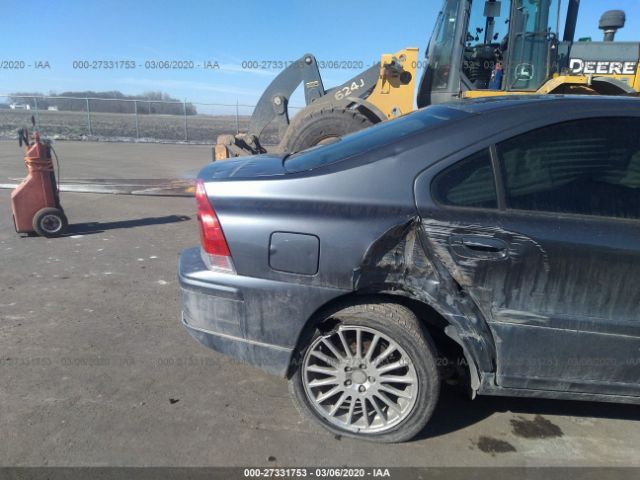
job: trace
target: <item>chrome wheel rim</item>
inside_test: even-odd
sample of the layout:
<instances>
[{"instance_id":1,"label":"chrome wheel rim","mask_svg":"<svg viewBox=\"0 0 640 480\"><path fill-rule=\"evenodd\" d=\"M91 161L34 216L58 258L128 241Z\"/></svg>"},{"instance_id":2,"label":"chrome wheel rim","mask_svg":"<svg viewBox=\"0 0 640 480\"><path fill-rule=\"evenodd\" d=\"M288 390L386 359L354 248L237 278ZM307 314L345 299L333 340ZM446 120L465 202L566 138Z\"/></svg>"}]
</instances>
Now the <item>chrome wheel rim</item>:
<instances>
[{"instance_id":1,"label":"chrome wheel rim","mask_svg":"<svg viewBox=\"0 0 640 480\"><path fill-rule=\"evenodd\" d=\"M393 428L409 416L415 406L419 388L415 366L404 349L390 337L372 328L360 326L341 325L325 335L318 337L308 348L303 360L302 370L304 389L312 408L323 418L331 424L345 430L364 434L385 432Z\"/></svg>"},{"instance_id":2,"label":"chrome wheel rim","mask_svg":"<svg viewBox=\"0 0 640 480\"><path fill-rule=\"evenodd\" d=\"M62 223L61 219L57 216L52 214L48 214L43 217L40 223L42 229L48 233L57 233L62 228Z\"/></svg>"}]
</instances>

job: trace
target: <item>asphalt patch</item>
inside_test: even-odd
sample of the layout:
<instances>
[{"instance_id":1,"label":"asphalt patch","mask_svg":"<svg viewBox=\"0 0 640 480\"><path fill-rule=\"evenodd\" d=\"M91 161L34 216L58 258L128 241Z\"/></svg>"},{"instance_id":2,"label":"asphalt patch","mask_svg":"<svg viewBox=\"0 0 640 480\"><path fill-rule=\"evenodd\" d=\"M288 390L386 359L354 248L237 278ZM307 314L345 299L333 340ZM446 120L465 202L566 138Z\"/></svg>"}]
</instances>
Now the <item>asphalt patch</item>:
<instances>
[{"instance_id":1,"label":"asphalt patch","mask_svg":"<svg viewBox=\"0 0 640 480\"><path fill-rule=\"evenodd\" d=\"M513 429L513 434L520 437L530 439L545 439L549 438L562 437L564 434L560 427L554 424L550 421L539 415L538 415L532 420L528 420L522 417L515 418L510 421Z\"/></svg>"},{"instance_id":2,"label":"asphalt patch","mask_svg":"<svg viewBox=\"0 0 640 480\"><path fill-rule=\"evenodd\" d=\"M480 436L476 445L480 450L493 456L498 453L503 453L516 452L516 448L508 442L498 439L492 437L484 436Z\"/></svg>"}]
</instances>

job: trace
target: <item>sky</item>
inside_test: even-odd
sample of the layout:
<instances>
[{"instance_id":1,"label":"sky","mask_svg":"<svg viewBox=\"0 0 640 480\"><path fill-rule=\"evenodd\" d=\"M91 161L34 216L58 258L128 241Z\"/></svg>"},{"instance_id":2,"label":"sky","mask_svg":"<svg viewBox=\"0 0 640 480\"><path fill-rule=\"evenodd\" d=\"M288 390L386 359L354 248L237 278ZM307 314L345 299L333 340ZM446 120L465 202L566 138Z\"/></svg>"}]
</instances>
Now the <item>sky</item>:
<instances>
[{"instance_id":1,"label":"sky","mask_svg":"<svg viewBox=\"0 0 640 480\"><path fill-rule=\"evenodd\" d=\"M308 52L325 61L339 60L367 66L378 61L381 53L391 53L409 46L418 47L422 58L442 0L397 0L391 3L378 0L360 3L332 0L313 2L306 0L230 0L134 1L108 0L100 1L60 0L56 2L33 0L18 9L13 1L0 0L0 6L5 13L0 38L3 49L0 61L22 61L27 67L23 69L0 68L0 95L15 92L55 92L89 90L99 91L118 90L126 94L139 94L146 91L163 91L176 98L202 103L255 104L261 93L278 73L278 68L246 68L251 62L293 61ZM608 9L622 9L627 11L627 25L618 35L617 40L640 40L640 0L582 0L577 37L603 38L597 26L601 13ZM322 70L325 88L346 81L362 69L329 69ZM78 69L77 61L133 62L134 69ZM157 61L193 62L194 68L172 70L152 68ZM207 63L215 68L203 68Z\"/></svg>"}]
</instances>

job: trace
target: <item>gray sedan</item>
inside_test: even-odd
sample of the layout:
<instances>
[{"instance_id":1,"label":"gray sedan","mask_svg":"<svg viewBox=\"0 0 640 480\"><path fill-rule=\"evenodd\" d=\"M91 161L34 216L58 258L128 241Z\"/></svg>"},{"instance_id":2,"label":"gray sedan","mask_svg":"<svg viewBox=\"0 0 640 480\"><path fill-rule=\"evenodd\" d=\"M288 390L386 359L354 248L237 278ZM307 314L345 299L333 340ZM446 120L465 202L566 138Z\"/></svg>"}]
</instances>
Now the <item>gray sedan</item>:
<instances>
[{"instance_id":1,"label":"gray sedan","mask_svg":"<svg viewBox=\"0 0 640 480\"><path fill-rule=\"evenodd\" d=\"M183 302L182 320L189 333L204 345L290 380L292 395L301 412L335 433L384 442L404 441L416 435L430 419L443 380L464 385L472 395L506 395L640 403L640 100L629 98L524 96L436 105L342 138L337 142L288 156L249 157L210 164L199 173L196 193L202 245L182 252L179 271Z\"/></svg>"}]
</instances>

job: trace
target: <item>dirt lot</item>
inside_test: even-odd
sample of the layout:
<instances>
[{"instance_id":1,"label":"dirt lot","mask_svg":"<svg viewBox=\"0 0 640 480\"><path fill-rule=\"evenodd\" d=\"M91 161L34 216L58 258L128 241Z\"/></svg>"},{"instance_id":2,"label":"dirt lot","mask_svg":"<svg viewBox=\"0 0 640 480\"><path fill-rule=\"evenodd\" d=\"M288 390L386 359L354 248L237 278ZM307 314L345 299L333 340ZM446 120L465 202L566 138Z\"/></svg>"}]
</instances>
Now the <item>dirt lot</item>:
<instances>
[{"instance_id":1,"label":"dirt lot","mask_svg":"<svg viewBox=\"0 0 640 480\"><path fill-rule=\"evenodd\" d=\"M73 112L41 111L38 115L42 134L80 140L84 137L106 140L110 139L133 140L138 136L142 139L184 141L184 117L179 115L164 115L144 114L138 115L138 131L136 131L135 114L91 113L91 131L86 112ZM191 142L214 143L219 134L235 134L237 127L240 132L247 132L251 111L239 116L237 126L235 115L191 115L187 117L187 140ZM26 111L0 110L0 138L6 139L15 137L17 129L30 124L30 117L36 113L32 110ZM265 145L278 143L276 130L269 127L261 138Z\"/></svg>"},{"instance_id":2,"label":"dirt lot","mask_svg":"<svg viewBox=\"0 0 640 480\"><path fill-rule=\"evenodd\" d=\"M332 436L302 421L288 398L287 383L201 347L184 331L179 320L179 296L176 272L178 251L198 242L194 202L187 198L161 198L84 194L63 194L63 203L72 224L69 236L57 239L21 238L12 229L8 190L0 190L0 433L0 465L188 465L289 466L293 465L466 466L538 466L561 465L588 466L640 466L637 446L640 441L640 410L638 406L482 397L472 402L447 387L430 425L415 441L401 445L376 445ZM207 147L169 146L58 143L65 171L74 177L97 178L110 174L124 178L164 177L192 172L209 159ZM12 143L0 142L0 183L23 172L18 148Z\"/></svg>"}]
</instances>

